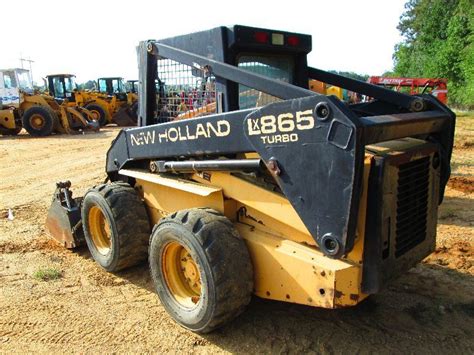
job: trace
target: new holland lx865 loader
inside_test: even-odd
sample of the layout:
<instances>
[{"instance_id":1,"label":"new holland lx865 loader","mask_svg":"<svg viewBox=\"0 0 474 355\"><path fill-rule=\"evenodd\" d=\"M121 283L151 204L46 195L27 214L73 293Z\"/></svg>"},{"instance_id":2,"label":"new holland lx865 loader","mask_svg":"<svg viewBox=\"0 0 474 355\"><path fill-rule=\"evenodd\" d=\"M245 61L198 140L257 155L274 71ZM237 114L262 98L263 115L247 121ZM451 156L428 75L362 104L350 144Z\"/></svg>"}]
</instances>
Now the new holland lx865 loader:
<instances>
[{"instance_id":1,"label":"new holland lx865 loader","mask_svg":"<svg viewBox=\"0 0 474 355\"><path fill-rule=\"evenodd\" d=\"M235 25L161 40L141 42L139 46L139 126L120 131L107 153L106 169L108 181L89 190L83 198L73 198L69 182L58 183L47 223L50 233L67 247L74 247L85 241L94 259L106 270L114 272L148 259L151 275L162 305L180 325L197 332L208 332L237 316L245 307L253 294L263 298L326 308L354 306L434 251L438 209L449 177L455 114L430 95L410 96L308 67L306 57L311 49L311 36ZM372 102L349 105L332 96L321 95L307 89L310 78L375 98ZM198 109L213 104L215 113ZM181 119L190 111L197 112L192 119Z\"/></svg>"}]
</instances>

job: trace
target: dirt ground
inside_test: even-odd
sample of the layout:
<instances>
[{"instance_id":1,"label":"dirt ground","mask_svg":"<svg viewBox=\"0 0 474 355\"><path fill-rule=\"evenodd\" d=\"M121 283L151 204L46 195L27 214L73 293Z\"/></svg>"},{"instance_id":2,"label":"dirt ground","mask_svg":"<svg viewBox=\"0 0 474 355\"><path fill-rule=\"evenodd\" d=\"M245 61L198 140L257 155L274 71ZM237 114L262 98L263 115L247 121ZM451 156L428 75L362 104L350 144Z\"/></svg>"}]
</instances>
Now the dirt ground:
<instances>
[{"instance_id":1,"label":"dirt ground","mask_svg":"<svg viewBox=\"0 0 474 355\"><path fill-rule=\"evenodd\" d=\"M453 173L440 214L437 251L381 293L373 296L354 308L335 310L318 309L254 298L246 312L229 325L209 335L199 336L185 330L174 323L161 306L154 292L146 264L115 275L104 272L90 257L86 247L74 252L63 249L46 235L43 225L56 180L67 179L72 181L75 195L82 195L89 187L104 180L105 153L119 128L106 128L101 133L72 136L56 136L38 139L24 134L17 137L0 137L0 322L0 352L38 351L43 352L171 352L303 353L474 353L474 117L458 119L456 145L453 160ZM60 278L48 281L35 279L36 272L45 266L60 271ZM7 220L8 209L12 209L14 221Z\"/></svg>"}]
</instances>

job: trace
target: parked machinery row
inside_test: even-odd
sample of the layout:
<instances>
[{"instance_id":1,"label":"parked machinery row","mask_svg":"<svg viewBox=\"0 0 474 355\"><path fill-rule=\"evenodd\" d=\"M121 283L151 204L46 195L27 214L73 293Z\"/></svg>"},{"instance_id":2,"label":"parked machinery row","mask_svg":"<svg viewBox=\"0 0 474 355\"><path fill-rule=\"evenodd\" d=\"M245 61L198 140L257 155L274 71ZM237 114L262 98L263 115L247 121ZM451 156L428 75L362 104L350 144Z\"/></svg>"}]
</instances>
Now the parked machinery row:
<instances>
[{"instance_id":1,"label":"parked machinery row","mask_svg":"<svg viewBox=\"0 0 474 355\"><path fill-rule=\"evenodd\" d=\"M16 135L24 128L31 136L46 136L56 133L63 133L70 134L87 129L98 130L100 126L112 123L122 126L134 126L137 122L137 111L138 105L136 93L126 91L123 79L118 77L99 78L97 82L97 90L88 91L78 89L72 74L60 74L47 76L47 92L40 92L34 90L29 71L24 69L15 68L0 70L0 135Z\"/></svg>"}]
</instances>

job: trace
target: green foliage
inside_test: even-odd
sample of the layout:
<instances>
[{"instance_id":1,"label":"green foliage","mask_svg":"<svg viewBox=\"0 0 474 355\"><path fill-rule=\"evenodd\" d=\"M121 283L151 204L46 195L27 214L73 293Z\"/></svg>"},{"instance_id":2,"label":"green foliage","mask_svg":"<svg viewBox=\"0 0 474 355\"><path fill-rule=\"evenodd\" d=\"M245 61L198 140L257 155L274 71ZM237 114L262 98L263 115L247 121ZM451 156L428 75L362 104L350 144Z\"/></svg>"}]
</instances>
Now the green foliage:
<instances>
[{"instance_id":1,"label":"green foliage","mask_svg":"<svg viewBox=\"0 0 474 355\"><path fill-rule=\"evenodd\" d=\"M405 11L401 16L398 28L405 40L395 46L394 59L394 71L396 75L411 77L435 77L448 79L448 87L450 104L466 107L474 107L474 5L473 0L409 0L405 5Z\"/></svg>"},{"instance_id":2,"label":"green foliage","mask_svg":"<svg viewBox=\"0 0 474 355\"><path fill-rule=\"evenodd\" d=\"M60 278L62 275L61 271L55 268L51 267L47 267L45 268L41 268L36 271L33 273L33 277L38 280L45 281L55 280Z\"/></svg>"},{"instance_id":3,"label":"green foliage","mask_svg":"<svg viewBox=\"0 0 474 355\"><path fill-rule=\"evenodd\" d=\"M366 82L369 76L368 75L364 75L353 72L338 71L334 70L329 70L329 72L340 75L350 78L360 80Z\"/></svg>"},{"instance_id":4,"label":"green foliage","mask_svg":"<svg viewBox=\"0 0 474 355\"><path fill-rule=\"evenodd\" d=\"M92 80L88 80L87 82L83 83L77 84L78 89L81 90L95 90L97 85L96 81Z\"/></svg>"},{"instance_id":5,"label":"green foliage","mask_svg":"<svg viewBox=\"0 0 474 355\"><path fill-rule=\"evenodd\" d=\"M87 82L83 84L83 88L86 90L92 90L96 89L96 81L91 80L87 81Z\"/></svg>"}]
</instances>

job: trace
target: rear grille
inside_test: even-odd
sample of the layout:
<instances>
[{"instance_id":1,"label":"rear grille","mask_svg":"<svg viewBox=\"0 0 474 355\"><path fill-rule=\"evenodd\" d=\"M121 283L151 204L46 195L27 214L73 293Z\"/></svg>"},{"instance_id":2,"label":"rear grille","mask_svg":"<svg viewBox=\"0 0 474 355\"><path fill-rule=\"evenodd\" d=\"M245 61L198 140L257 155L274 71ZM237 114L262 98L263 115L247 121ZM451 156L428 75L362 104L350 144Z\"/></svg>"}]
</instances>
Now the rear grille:
<instances>
[{"instance_id":1,"label":"rear grille","mask_svg":"<svg viewBox=\"0 0 474 355\"><path fill-rule=\"evenodd\" d=\"M395 257L399 257L426 239L427 228L428 195L429 187L429 175L430 157L428 156L399 166L398 177L397 206L395 253Z\"/></svg>"}]
</instances>

